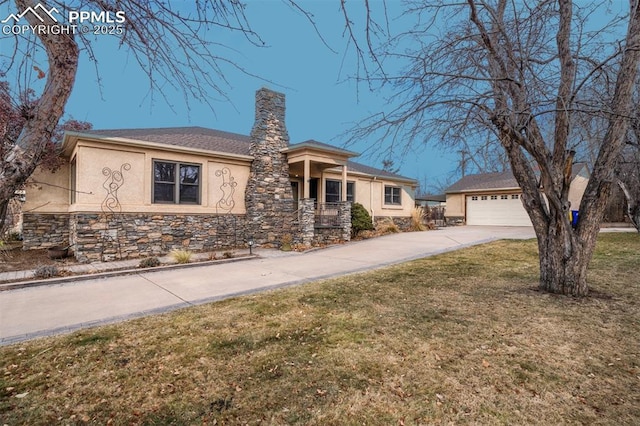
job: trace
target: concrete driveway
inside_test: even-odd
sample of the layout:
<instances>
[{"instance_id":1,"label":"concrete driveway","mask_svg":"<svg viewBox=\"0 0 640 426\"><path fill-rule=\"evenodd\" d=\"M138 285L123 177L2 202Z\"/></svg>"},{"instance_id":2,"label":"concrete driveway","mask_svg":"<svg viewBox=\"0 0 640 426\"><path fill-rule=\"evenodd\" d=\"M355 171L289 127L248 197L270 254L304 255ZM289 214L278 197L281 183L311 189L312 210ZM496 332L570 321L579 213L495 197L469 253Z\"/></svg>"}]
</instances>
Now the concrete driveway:
<instances>
[{"instance_id":1,"label":"concrete driveway","mask_svg":"<svg viewBox=\"0 0 640 426\"><path fill-rule=\"evenodd\" d=\"M522 239L535 238L531 227L494 227L464 226L425 232L403 233L301 253L285 253L273 250L256 250L260 257L246 261L169 270L139 272L131 275L122 275L4 291L0 292L0 344L4 345L38 337L68 332L79 329L153 314L236 296L379 268L499 239Z\"/></svg>"}]
</instances>

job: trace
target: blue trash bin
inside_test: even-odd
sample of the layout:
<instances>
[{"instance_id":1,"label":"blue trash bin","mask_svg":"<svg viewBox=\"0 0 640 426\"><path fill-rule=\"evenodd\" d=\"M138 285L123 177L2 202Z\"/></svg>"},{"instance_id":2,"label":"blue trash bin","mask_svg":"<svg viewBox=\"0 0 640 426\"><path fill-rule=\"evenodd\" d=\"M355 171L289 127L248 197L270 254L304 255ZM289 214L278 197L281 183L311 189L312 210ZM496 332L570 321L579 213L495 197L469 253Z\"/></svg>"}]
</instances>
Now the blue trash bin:
<instances>
[{"instance_id":1,"label":"blue trash bin","mask_svg":"<svg viewBox=\"0 0 640 426\"><path fill-rule=\"evenodd\" d=\"M577 227L579 218L579 211L577 210L571 210L572 219L571 224L574 229Z\"/></svg>"}]
</instances>

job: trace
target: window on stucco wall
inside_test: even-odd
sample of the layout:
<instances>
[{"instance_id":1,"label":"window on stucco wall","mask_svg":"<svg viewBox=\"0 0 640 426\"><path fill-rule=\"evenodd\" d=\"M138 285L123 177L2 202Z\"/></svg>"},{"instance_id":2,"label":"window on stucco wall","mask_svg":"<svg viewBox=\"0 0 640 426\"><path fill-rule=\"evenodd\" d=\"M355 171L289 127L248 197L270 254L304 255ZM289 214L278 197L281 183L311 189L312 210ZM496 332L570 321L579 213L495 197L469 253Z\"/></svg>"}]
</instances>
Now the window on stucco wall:
<instances>
[{"instance_id":1,"label":"window on stucco wall","mask_svg":"<svg viewBox=\"0 0 640 426\"><path fill-rule=\"evenodd\" d=\"M192 164L154 160L154 174L153 203L160 203L195 204L200 204L200 174L201 166L197 164Z\"/></svg>"},{"instance_id":2,"label":"window on stucco wall","mask_svg":"<svg viewBox=\"0 0 640 426\"><path fill-rule=\"evenodd\" d=\"M337 180L333 180L327 179L326 184L325 202L339 202L341 198L341 188L342 182ZM347 201L355 202L355 182L347 182Z\"/></svg>"},{"instance_id":3,"label":"window on stucco wall","mask_svg":"<svg viewBox=\"0 0 640 426\"><path fill-rule=\"evenodd\" d=\"M401 188L394 186L384 186L384 203L387 205L402 205L401 198Z\"/></svg>"}]
</instances>

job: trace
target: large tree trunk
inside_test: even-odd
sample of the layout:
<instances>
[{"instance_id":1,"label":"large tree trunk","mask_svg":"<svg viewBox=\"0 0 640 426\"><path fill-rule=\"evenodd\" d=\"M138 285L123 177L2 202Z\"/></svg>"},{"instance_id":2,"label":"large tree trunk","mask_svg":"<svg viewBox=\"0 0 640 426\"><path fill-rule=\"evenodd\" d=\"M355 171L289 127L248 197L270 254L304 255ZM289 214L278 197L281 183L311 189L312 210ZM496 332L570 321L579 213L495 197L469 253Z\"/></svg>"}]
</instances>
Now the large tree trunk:
<instances>
[{"instance_id":1,"label":"large tree trunk","mask_svg":"<svg viewBox=\"0 0 640 426\"><path fill-rule=\"evenodd\" d=\"M578 239L575 232L564 218L556 217L551 220L549 226L536 227L539 252L540 279L539 286L541 290L553 293L579 297L588 295L588 287L586 279L588 266L590 261L590 255L596 242L597 234L593 234L584 239Z\"/></svg>"},{"instance_id":2,"label":"large tree trunk","mask_svg":"<svg viewBox=\"0 0 640 426\"><path fill-rule=\"evenodd\" d=\"M8 206L9 202L8 200L6 201L5 202L3 198L0 198L0 238L1 240L7 231L6 226L6 214L8 210Z\"/></svg>"},{"instance_id":3,"label":"large tree trunk","mask_svg":"<svg viewBox=\"0 0 640 426\"><path fill-rule=\"evenodd\" d=\"M549 208L536 212L529 211L537 234L540 253L540 289L550 292L576 296L584 296L588 295L587 269L593 255L600 226L614 181L614 170L623 147L632 111L632 95L640 61L640 12L637 2L631 2L630 18L625 48L617 78L609 119L609 125L588 184L579 207L579 220L575 231L570 225L566 203L571 178L565 171L565 178L562 182L557 176L542 176L544 190L549 200ZM558 160L552 169L558 174ZM560 154L556 151L553 158L560 159ZM545 216L547 220L539 220Z\"/></svg>"},{"instance_id":4,"label":"large tree trunk","mask_svg":"<svg viewBox=\"0 0 640 426\"><path fill-rule=\"evenodd\" d=\"M47 53L49 68L47 72L47 81L42 94L29 116L17 142L5 155L0 161L0 211L3 224L6 213L6 206L17 190L21 188L37 166L39 161L42 156L58 122L64 113L64 108L72 90L78 64L79 49L72 35L37 34ZM16 0L17 9L22 11L29 7L34 7L36 2L29 0ZM25 15L31 25L42 24L31 14ZM44 15L47 25L54 26L59 25Z\"/></svg>"}]
</instances>

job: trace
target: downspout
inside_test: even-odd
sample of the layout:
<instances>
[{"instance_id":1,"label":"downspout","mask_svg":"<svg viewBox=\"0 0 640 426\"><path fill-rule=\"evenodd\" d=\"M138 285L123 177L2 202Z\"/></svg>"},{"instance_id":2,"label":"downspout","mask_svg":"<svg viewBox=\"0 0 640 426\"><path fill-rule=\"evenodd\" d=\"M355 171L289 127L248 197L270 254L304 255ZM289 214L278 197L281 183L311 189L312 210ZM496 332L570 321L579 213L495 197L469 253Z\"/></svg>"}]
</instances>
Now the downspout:
<instances>
[{"instance_id":1,"label":"downspout","mask_svg":"<svg viewBox=\"0 0 640 426\"><path fill-rule=\"evenodd\" d=\"M374 176L371 181L370 188L370 214L373 222L375 223L375 214L373 206L373 183L377 180L377 176Z\"/></svg>"}]
</instances>

